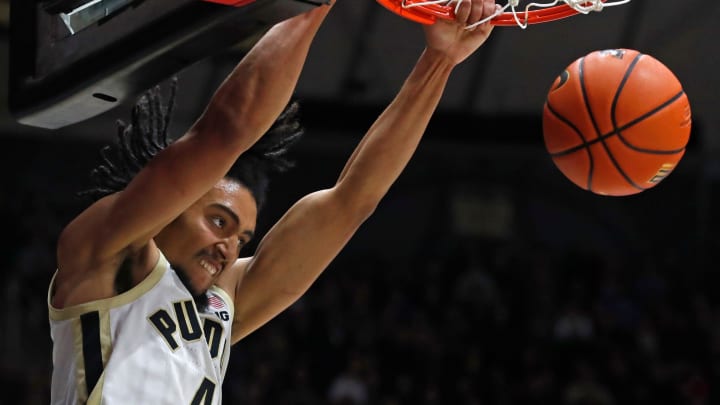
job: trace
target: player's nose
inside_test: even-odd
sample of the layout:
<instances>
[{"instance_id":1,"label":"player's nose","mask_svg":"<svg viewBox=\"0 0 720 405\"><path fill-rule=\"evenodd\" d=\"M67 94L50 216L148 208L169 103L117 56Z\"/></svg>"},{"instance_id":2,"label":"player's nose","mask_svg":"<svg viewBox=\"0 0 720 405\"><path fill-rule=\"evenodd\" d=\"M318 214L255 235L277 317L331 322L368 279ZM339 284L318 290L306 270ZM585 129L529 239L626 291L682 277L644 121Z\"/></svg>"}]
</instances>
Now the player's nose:
<instances>
[{"instance_id":1,"label":"player's nose","mask_svg":"<svg viewBox=\"0 0 720 405\"><path fill-rule=\"evenodd\" d=\"M213 251L213 255L216 260L220 262L224 265L228 260L228 258L232 255L232 251L233 247L231 238L226 238L215 244Z\"/></svg>"}]
</instances>

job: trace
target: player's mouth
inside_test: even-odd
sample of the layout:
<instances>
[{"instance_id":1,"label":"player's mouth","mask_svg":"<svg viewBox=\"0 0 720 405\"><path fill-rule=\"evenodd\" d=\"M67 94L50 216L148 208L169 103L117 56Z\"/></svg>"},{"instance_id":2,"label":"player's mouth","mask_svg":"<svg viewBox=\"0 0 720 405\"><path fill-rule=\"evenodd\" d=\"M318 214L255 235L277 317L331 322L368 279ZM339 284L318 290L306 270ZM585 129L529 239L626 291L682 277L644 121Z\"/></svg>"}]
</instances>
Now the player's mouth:
<instances>
[{"instance_id":1,"label":"player's mouth","mask_svg":"<svg viewBox=\"0 0 720 405\"><path fill-rule=\"evenodd\" d=\"M222 270L222 265L219 263L212 260L206 259L200 259L200 266L204 268L211 276L214 276Z\"/></svg>"}]
</instances>

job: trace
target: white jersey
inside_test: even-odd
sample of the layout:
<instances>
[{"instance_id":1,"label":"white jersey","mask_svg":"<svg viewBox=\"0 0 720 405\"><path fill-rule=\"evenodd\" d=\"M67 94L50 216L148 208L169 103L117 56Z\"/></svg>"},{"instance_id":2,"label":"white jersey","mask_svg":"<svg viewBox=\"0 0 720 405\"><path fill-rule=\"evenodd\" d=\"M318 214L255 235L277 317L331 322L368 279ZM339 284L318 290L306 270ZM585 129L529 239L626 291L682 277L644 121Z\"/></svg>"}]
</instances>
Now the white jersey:
<instances>
[{"instance_id":1,"label":"white jersey","mask_svg":"<svg viewBox=\"0 0 720 405\"><path fill-rule=\"evenodd\" d=\"M201 405L222 404L222 384L230 355L233 302L224 290L213 286L207 293L210 302L205 310L199 314L191 295L171 268L162 253L157 265L143 281L128 291L111 298L95 301L61 309L53 308L50 300L54 285L54 278L50 285L48 300L51 334L53 342L53 367L51 393L51 404L86 404L123 405L136 404Z\"/></svg>"}]
</instances>

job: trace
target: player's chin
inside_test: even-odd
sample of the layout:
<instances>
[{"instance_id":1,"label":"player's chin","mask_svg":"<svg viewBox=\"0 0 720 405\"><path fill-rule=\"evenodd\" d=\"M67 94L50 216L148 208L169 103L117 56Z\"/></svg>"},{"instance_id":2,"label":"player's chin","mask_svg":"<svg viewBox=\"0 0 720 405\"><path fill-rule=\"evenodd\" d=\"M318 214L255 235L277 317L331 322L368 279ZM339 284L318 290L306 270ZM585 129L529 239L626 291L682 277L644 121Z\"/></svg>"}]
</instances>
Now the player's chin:
<instances>
[{"instance_id":1,"label":"player's chin","mask_svg":"<svg viewBox=\"0 0 720 405\"><path fill-rule=\"evenodd\" d=\"M193 280L192 294L200 294L206 292L214 283L217 277L208 273L208 272L203 269L199 270Z\"/></svg>"},{"instance_id":2,"label":"player's chin","mask_svg":"<svg viewBox=\"0 0 720 405\"><path fill-rule=\"evenodd\" d=\"M204 268L197 268L193 266L187 267L173 266L177 275L179 276L180 280L187 290L194 296L204 294L213 283L213 278Z\"/></svg>"}]
</instances>

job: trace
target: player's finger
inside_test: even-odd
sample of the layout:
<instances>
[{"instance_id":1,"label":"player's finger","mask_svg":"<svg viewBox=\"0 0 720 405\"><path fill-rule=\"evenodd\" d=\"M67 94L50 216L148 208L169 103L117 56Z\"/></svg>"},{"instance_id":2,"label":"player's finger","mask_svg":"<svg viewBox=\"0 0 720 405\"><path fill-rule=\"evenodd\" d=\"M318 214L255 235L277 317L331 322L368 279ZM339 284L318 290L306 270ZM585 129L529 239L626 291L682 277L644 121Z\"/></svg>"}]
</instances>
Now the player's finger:
<instances>
[{"instance_id":1,"label":"player's finger","mask_svg":"<svg viewBox=\"0 0 720 405\"><path fill-rule=\"evenodd\" d=\"M467 29L470 31L474 31L479 26L490 26L489 20L500 13L502 8L494 2L496 0L476 0L471 11L471 15L469 17Z\"/></svg>"},{"instance_id":2,"label":"player's finger","mask_svg":"<svg viewBox=\"0 0 720 405\"><path fill-rule=\"evenodd\" d=\"M480 18L486 18L495 15L501 11L502 7L501 6L497 4L495 0L485 0L483 3L483 16Z\"/></svg>"},{"instance_id":3,"label":"player's finger","mask_svg":"<svg viewBox=\"0 0 720 405\"><path fill-rule=\"evenodd\" d=\"M486 0L473 0L468 21L469 25L477 22L484 18L484 11Z\"/></svg>"},{"instance_id":4,"label":"player's finger","mask_svg":"<svg viewBox=\"0 0 720 405\"><path fill-rule=\"evenodd\" d=\"M472 0L458 0L455 10L455 16L456 16L455 20L457 23L466 25L471 12L472 4Z\"/></svg>"}]
</instances>

